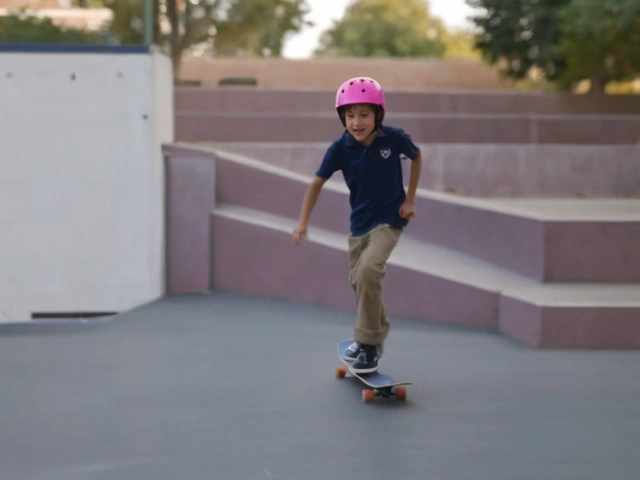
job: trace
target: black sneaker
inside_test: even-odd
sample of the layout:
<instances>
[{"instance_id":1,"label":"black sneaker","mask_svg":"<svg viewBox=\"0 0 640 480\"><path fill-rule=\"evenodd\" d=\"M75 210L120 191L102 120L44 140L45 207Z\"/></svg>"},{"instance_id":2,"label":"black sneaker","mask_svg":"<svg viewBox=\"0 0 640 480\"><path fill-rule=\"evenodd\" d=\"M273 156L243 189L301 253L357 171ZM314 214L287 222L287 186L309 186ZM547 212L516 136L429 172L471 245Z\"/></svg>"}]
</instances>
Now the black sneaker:
<instances>
[{"instance_id":1,"label":"black sneaker","mask_svg":"<svg viewBox=\"0 0 640 480\"><path fill-rule=\"evenodd\" d=\"M376 372L378 368L378 361L379 357L378 352L378 347L369 345L360 345L360 352L352 367L353 371L359 374L363 374Z\"/></svg>"},{"instance_id":2,"label":"black sneaker","mask_svg":"<svg viewBox=\"0 0 640 480\"><path fill-rule=\"evenodd\" d=\"M350 361L355 361L360 353L361 349L361 345L358 341L354 341L347 349L344 355L345 360Z\"/></svg>"},{"instance_id":3,"label":"black sneaker","mask_svg":"<svg viewBox=\"0 0 640 480\"><path fill-rule=\"evenodd\" d=\"M355 361L358 357L362 349L362 345L358 342L354 341L347 349L344 354L344 359L347 361ZM382 358L384 348L382 344L377 347L378 349L378 359Z\"/></svg>"}]
</instances>

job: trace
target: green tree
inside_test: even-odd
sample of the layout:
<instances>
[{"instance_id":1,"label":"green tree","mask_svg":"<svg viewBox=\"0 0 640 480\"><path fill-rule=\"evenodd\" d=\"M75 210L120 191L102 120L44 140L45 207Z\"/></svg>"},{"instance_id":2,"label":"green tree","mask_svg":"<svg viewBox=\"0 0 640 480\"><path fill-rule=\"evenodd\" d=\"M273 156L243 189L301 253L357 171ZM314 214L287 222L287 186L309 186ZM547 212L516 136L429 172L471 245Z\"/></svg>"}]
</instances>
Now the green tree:
<instances>
[{"instance_id":1,"label":"green tree","mask_svg":"<svg viewBox=\"0 0 640 480\"><path fill-rule=\"evenodd\" d=\"M8 16L0 17L0 43L49 43L72 44L85 44L104 43L103 37L96 33L87 32L79 29L67 28L54 24L50 18L38 18L28 14L21 10L12 11Z\"/></svg>"},{"instance_id":2,"label":"green tree","mask_svg":"<svg viewBox=\"0 0 640 480\"><path fill-rule=\"evenodd\" d=\"M628 80L640 74L640 3L636 0L582 0L578 2L574 1L561 12L561 39L557 50L566 57L566 67L561 77L562 82L569 87L584 79L590 79L593 94L604 92L607 83L613 81Z\"/></svg>"},{"instance_id":3,"label":"green tree","mask_svg":"<svg viewBox=\"0 0 640 480\"><path fill-rule=\"evenodd\" d=\"M305 0L154 0L155 35L154 43L162 46L172 59L174 74L174 78L178 78L182 58L185 51L196 46L202 47L213 55L233 55L280 56L284 40L288 34L299 31L305 26L311 24L304 19L310 10ZM113 19L110 30L118 39L119 43L140 44L144 41L144 16L143 3L139 0L105 0L105 4L113 10ZM165 20L169 27L169 33L163 36L160 26Z\"/></svg>"},{"instance_id":4,"label":"green tree","mask_svg":"<svg viewBox=\"0 0 640 480\"><path fill-rule=\"evenodd\" d=\"M227 20L218 24L214 44L216 53L220 55L227 55L246 54L258 56L281 56L284 40L290 32L299 32L305 26L312 23L305 21L305 17L310 11L305 0L246 0L232 4L227 14Z\"/></svg>"},{"instance_id":5,"label":"green tree","mask_svg":"<svg viewBox=\"0 0 640 480\"><path fill-rule=\"evenodd\" d=\"M472 31L465 29L448 29L444 37L444 42L446 47L444 55L445 58L458 59L471 59L476 60L481 58L481 54L475 47L475 36Z\"/></svg>"},{"instance_id":6,"label":"green tree","mask_svg":"<svg viewBox=\"0 0 640 480\"><path fill-rule=\"evenodd\" d=\"M512 78L519 79L525 78L533 67L539 69L548 80L556 80L566 67L566 58L553 49L560 41L560 20L559 11L571 1L569 0L520 0L516 1L494 0L467 0L467 4L473 7L486 9L483 13L471 18L479 29L476 41L476 48L480 50L484 58L491 64L499 64L503 73Z\"/></svg>"},{"instance_id":7,"label":"green tree","mask_svg":"<svg viewBox=\"0 0 640 480\"><path fill-rule=\"evenodd\" d=\"M174 68L174 75L177 79L182 56L185 50L193 45L209 42L214 54L231 54L238 55L245 54L262 56L280 55L283 40L287 34L300 31L307 23L304 19L309 10L305 0L189 0L182 2L175 0L166 0L166 15L170 26L169 47Z\"/></svg>"},{"instance_id":8,"label":"green tree","mask_svg":"<svg viewBox=\"0 0 640 480\"><path fill-rule=\"evenodd\" d=\"M446 30L441 20L431 15L427 0L356 0L347 7L344 17L338 21L320 37L320 45L314 54L321 55L362 57L442 57L446 48L443 40Z\"/></svg>"},{"instance_id":9,"label":"green tree","mask_svg":"<svg viewBox=\"0 0 640 480\"><path fill-rule=\"evenodd\" d=\"M144 5L142 0L105 0L104 3L106 7L112 10L113 14L109 30L117 39L118 43L124 45L141 45L144 41ZM156 27L156 34L155 43L159 43L158 30Z\"/></svg>"},{"instance_id":10,"label":"green tree","mask_svg":"<svg viewBox=\"0 0 640 480\"><path fill-rule=\"evenodd\" d=\"M537 69L545 79L564 89L569 89L579 81L587 79L591 80L591 93L603 93L607 82L635 76L640 72L640 35L640 2L635 0L520 0L466 0L470 6L485 9L472 19L479 29L476 39L476 46L489 63L498 65L503 73L512 78L521 79L527 77L533 68Z\"/></svg>"}]
</instances>

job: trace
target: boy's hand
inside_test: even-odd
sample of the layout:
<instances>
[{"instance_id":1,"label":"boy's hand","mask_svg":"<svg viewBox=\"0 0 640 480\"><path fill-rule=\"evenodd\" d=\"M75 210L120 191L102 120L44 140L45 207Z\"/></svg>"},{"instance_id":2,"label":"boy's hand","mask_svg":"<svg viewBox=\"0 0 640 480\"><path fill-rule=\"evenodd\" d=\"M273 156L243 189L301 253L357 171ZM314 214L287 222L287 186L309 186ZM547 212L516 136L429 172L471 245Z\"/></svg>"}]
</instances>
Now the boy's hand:
<instances>
[{"instance_id":1,"label":"boy's hand","mask_svg":"<svg viewBox=\"0 0 640 480\"><path fill-rule=\"evenodd\" d=\"M292 235L292 239L295 244L299 244L300 243L302 239L306 239L307 237L307 227L302 225L299 225L293 230Z\"/></svg>"},{"instance_id":2,"label":"boy's hand","mask_svg":"<svg viewBox=\"0 0 640 480\"><path fill-rule=\"evenodd\" d=\"M409 202L405 202L400 208L399 215L400 213L401 218L408 220L416 216L415 208L414 204Z\"/></svg>"}]
</instances>

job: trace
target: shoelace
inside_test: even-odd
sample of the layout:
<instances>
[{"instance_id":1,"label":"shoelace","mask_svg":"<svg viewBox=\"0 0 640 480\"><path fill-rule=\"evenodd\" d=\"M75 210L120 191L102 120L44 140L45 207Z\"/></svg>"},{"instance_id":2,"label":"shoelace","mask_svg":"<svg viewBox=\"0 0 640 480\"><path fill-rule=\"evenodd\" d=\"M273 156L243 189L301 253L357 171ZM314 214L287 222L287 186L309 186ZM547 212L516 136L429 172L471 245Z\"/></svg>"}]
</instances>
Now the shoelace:
<instances>
[{"instance_id":1,"label":"shoelace","mask_svg":"<svg viewBox=\"0 0 640 480\"><path fill-rule=\"evenodd\" d=\"M354 353L358 351L359 350L359 346L356 341L348 347L347 351L350 352Z\"/></svg>"}]
</instances>

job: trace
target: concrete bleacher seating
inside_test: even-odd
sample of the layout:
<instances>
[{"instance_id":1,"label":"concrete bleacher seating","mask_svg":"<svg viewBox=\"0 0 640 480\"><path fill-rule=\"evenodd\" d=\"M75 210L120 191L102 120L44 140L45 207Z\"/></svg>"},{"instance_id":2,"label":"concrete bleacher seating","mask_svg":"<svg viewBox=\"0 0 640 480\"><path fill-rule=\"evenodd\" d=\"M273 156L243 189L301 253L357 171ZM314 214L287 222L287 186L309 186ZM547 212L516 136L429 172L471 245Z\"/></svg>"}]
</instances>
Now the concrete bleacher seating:
<instances>
[{"instance_id":1,"label":"concrete bleacher seating","mask_svg":"<svg viewBox=\"0 0 640 480\"><path fill-rule=\"evenodd\" d=\"M635 144L640 140L640 97L622 97L606 100L584 96L565 96L506 93L411 93L391 92L387 95L388 121L411 132L416 142L463 143L604 144L608 145ZM324 142L332 140L341 131L333 107L334 96L332 92L293 91L289 92L242 89L202 89L183 87L176 90L175 98L176 118L176 141Z\"/></svg>"},{"instance_id":2,"label":"concrete bleacher seating","mask_svg":"<svg viewBox=\"0 0 640 480\"><path fill-rule=\"evenodd\" d=\"M457 143L447 144L418 142L422 152L423 162L423 174L420 180L420 186L431 191L453 193L473 197L554 197L592 197L611 198L640 197L638 154L638 145L603 145L477 144ZM199 142L266 162L305 175L313 175L327 148L327 142ZM408 165L405 161L405 174L408 175Z\"/></svg>"},{"instance_id":3,"label":"concrete bleacher seating","mask_svg":"<svg viewBox=\"0 0 640 480\"><path fill-rule=\"evenodd\" d=\"M588 144L629 144L638 142L640 122L637 117L618 115L603 119L588 115L565 116L532 115L525 117L513 114L492 115L484 114L450 114L388 113L385 118L390 123L411 132L417 142L501 144L512 143L569 144L575 143ZM181 141L246 141L249 137L252 141L297 142L330 141L340 133L340 125L334 113L319 113L312 115L305 113L283 113L261 112L225 113L192 112L179 114L176 126L176 140Z\"/></svg>"},{"instance_id":4,"label":"concrete bleacher seating","mask_svg":"<svg viewBox=\"0 0 640 480\"><path fill-rule=\"evenodd\" d=\"M640 96L625 96L605 97L581 95L560 95L529 93L522 93L511 91L477 92L469 91L441 91L430 92L410 92L392 91L385 94L388 109L393 112L417 113L472 114L580 115L584 114L605 115L637 115L640 110ZM218 113L266 112L279 113L304 113L312 116L319 113L335 113L334 107L335 92L312 90L265 90L242 87L211 88L189 87L178 87L175 91L175 107L177 115L196 112L213 114Z\"/></svg>"},{"instance_id":5,"label":"concrete bleacher seating","mask_svg":"<svg viewBox=\"0 0 640 480\"><path fill-rule=\"evenodd\" d=\"M573 143L540 145L498 142L481 145L464 141L430 144L420 138L421 147L439 152L433 162L425 161L425 172L417 200L418 217L411 222L389 262L384 287L389 314L495 330L535 348L640 348L640 200L633 198L640 189L640 159L638 146L629 141L608 145L597 136L594 148ZM166 147L168 180L168 291L185 292L216 288L326 304L345 309L355 309L355 301L347 281L346 237L349 212L346 189L339 177L327 183L314 212L308 243L295 247L289 239L306 185L327 145L320 142L268 142L251 132L251 123L245 123L245 140L206 138L202 144L182 143ZM479 156L493 169L484 170L483 197L447 193L469 184L469 175L482 169L447 171L449 163L472 165L472 150L485 149ZM630 127L629 135L639 137L638 116L624 115ZM502 169L510 157L529 169ZM534 167L542 157L557 159L543 168ZM439 171L441 180L448 174L451 182L430 183ZM591 120L605 124L607 115L593 115ZM593 198L571 198L582 192L588 192ZM504 198L502 186L515 184ZM591 160L581 162L575 148ZM462 98L448 103L462 106ZM556 188L545 192L545 184ZM260 125L267 132L269 123Z\"/></svg>"}]
</instances>

